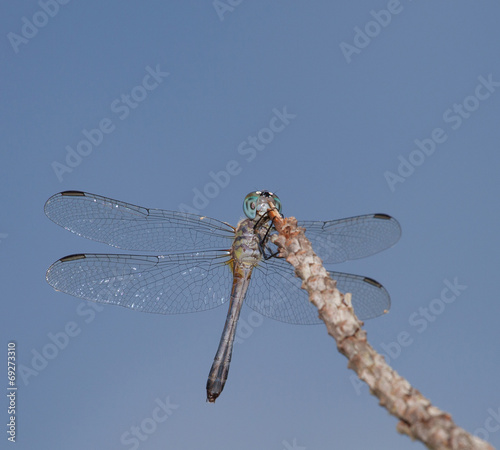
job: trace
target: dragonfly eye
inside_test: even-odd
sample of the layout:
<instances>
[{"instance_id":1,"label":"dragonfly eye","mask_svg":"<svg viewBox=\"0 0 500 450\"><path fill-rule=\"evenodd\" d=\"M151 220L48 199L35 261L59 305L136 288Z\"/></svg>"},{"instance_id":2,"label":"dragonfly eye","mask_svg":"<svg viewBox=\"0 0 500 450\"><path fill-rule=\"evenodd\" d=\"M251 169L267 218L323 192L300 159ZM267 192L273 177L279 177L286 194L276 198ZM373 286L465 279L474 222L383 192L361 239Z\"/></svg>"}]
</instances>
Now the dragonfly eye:
<instances>
[{"instance_id":1,"label":"dragonfly eye","mask_svg":"<svg viewBox=\"0 0 500 450\"><path fill-rule=\"evenodd\" d=\"M255 218L259 209L259 215L263 214L263 212L267 211L268 207L267 205L268 201L267 199L271 199L275 205L277 210L281 213L281 202L279 198L275 195L267 191L256 191L251 193L246 196L243 205L243 209L246 216L250 219L255 219Z\"/></svg>"},{"instance_id":2,"label":"dragonfly eye","mask_svg":"<svg viewBox=\"0 0 500 450\"><path fill-rule=\"evenodd\" d=\"M245 214L248 218L253 219L256 217L256 203L258 196L256 192L252 192L246 196L243 205L243 210Z\"/></svg>"},{"instance_id":3,"label":"dragonfly eye","mask_svg":"<svg viewBox=\"0 0 500 450\"><path fill-rule=\"evenodd\" d=\"M274 203L279 213L281 213L282 207L281 202L278 196L273 194L272 198L273 198Z\"/></svg>"}]
</instances>

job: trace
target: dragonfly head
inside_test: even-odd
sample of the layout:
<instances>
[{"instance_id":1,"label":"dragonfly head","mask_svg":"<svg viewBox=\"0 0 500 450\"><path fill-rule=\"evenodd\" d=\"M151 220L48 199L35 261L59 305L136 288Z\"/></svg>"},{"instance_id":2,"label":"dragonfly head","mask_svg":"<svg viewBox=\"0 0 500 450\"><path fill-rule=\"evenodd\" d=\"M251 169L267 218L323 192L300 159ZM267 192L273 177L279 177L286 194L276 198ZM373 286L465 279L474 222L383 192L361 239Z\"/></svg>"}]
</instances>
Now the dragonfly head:
<instances>
[{"instance_id":1,"label":"dragonfly head","mask_svg":"<svg viewBox=\"0 0 500 450\"><path fill-rule=\"evenodd\" d=\"M244 212L246 216L250 219L254 219L257 217L259 218L265 215L269 209L273 206L281 213L281 202L278 196L268 191L256 191L247 195L244 200L243 207Z\"/></svg>"}]
</instances>

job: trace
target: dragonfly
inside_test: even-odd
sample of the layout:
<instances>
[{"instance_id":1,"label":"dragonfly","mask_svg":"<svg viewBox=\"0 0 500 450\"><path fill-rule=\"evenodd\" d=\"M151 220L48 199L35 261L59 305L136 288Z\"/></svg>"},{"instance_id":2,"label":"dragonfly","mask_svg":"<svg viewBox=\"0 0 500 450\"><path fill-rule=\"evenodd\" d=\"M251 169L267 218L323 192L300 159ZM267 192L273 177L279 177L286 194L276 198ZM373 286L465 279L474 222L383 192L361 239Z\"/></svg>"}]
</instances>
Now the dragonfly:
<instances>
[{"instance_id":1,"label":"dragonfly","mask_svg":"<svg viewBox=\"0 0 500 450\"><path fill-rule=\"evenodd\" d=\"M190 313L212 309L230 302L222 335L207 381L207 401L214 402L221 393L227 379L238 321L243 303L264 316L292 324L321 324L317 309L311 304L292 268L280 254L270 237L276 233L267 213L272 209L281 213L282 205L278 196L268 191L255 191L248 194L243 201L244 218L234 227L223 221L190 213L146 208L101 196L79 191L66 191L54 195L47 200L44 209L49 219L77 235L121 249L144 254L74 254L59 259L47 269L46 280L56 290L94 302L116 305L147 313L164 314ZM401 228L397 220L386 214L369 214L339 220L299 222L317 253L326 265L369 256L395 245L401 234ZM391 302L387 290L378 282L368 277L338 272L329 272L340 290L352 293L352 305L359 319L364 320L380 316L389 310Z\"/></svg>"}]
</instances>

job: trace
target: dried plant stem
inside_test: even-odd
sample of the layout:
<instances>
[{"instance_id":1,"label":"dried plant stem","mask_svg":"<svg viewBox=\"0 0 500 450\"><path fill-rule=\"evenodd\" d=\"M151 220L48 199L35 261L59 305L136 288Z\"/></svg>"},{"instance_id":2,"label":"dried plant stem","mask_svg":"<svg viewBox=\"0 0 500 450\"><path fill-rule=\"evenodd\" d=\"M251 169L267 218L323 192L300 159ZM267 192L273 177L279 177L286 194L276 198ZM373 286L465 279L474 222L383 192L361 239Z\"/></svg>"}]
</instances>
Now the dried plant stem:
<instances>
[{"instance_id":1,"label":"dried plant stem","mask_svg":"<svg viewBox=\"0 0 500 450\"><path fill-rule=\"evenodd\" d=\"M320 318L325 322L328 332L336 341L338 350L348 358L348 367L356 372L360 379L368 384L371 393L379 399L379 403L400 420L397 426L398 431L421 441L431 449L492 450L492 446L456 425L449 414L436 407L406 380L394 371L367 341L366 333L362 328L363 323L357 319L352 308L350 294L343 295L336 287L336 282L330 278L321 261L313 251L310 243L304 234L304 229L297 227L297 221L293 217L284 219L274 210L270 214L278 234L273 237L273 241L278 247L289 263L295 267L296 275L303 280L302 287L308 291L310 301L318 308Z\"/></svg>"}]
</instances>

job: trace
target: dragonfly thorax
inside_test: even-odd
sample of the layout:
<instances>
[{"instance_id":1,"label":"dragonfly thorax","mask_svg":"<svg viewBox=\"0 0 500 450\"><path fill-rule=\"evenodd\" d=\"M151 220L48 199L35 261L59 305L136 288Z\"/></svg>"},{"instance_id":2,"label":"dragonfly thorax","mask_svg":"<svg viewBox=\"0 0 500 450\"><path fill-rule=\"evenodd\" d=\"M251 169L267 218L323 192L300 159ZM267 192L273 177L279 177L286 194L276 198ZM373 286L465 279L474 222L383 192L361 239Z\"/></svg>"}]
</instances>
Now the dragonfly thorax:
<instances>
[{"instance_id":1,"label":"dragonfly thorax","mask_svg":"<svg viewBox=\"0 0 500 450\"><path fill-rule=\"evenodd\" d=\"M235 231L235 238L231 250L234 262L245 265L256 266L262 258L260 243L265 236L266 230L261 227L256 230L255 227L255 221L248 219L243 219L238 224Z\"/></svg>"}]
</instances>

